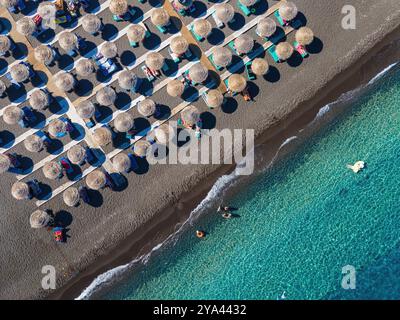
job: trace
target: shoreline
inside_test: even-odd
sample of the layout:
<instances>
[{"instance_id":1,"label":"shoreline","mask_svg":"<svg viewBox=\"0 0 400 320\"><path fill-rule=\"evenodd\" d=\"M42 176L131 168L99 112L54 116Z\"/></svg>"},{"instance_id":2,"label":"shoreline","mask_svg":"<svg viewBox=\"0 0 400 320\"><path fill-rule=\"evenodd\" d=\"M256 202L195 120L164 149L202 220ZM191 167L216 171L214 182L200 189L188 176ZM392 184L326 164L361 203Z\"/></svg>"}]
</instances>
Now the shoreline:
<instances>
[{"instance_id":1,"label":"shoreline","mask_svg":"<svg viewBox=\"0 0 400 320\"><path fill-rule=\"evenodd\" d=\"M112 252L97 258L93 264L47 297L49 299L72 299L77 297L98 275L118 266L129 262L151 251L152 248L161 242L178 228L188 217L190 213L205 196L218 178L222 175L230 172L234 169L234 165L222 165L215 170L196 187L181 196L179 202L167 209L160 209L160 214L155 216L120 243ZM302 102L285 118L258 135L256 141L256 148L262 145L262 149L269 149L268 156L264 161L268 164L283 142L314 119L320 108L331 102L335 101L342 94L352 90L364 84L380 71L392 63L400 60L399 44L393 45L395 39L400 39L400 27L385 36L359 59L347 68L337 74L333 78L320 88L312 98ZM379 55L385 52L385 64L379 59ZM160 221L160 216L165 218Z\"/></svg>"}]
</instances>

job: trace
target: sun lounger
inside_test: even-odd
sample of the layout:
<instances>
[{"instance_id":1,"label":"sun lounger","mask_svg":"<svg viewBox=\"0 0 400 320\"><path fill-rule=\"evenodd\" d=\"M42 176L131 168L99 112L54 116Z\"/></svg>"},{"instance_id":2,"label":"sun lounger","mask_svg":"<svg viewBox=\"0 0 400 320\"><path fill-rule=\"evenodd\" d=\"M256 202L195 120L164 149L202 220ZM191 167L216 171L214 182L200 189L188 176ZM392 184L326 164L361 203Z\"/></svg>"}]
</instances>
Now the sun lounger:
<instances>
[{"instance_id":1,"label":"sun lounger","mask_svg":"<svg viewBox=\"0 0 400 320\"><path fill-rule=\"evenodd\" d=\"M120 16L116 15L113 15L113 19L115 22L119 22L124 21L124 18Z\"/></svg>"},{"instance_id":2,"label":"sun lounger","mask_svg":"<svg viewBox=\"0 0 400 320\"><path fill-rule=\"evenodd\" d=\"M85 123L86 127L90 128L94 127L95 124L93 120L91 119L83 119L83 120Z\"/></svg>"},{"instance_id":3,"label":"sun lounger","mask_svg":"<svg viewBox=\"0 0 400 320\"><path fill-rule=\"evenodd\" d=\"M268 48L268 52L274 60L275 62L279 63L280 61L280 60L277 54L276 53L276 47L277 46L273 45L272 46Z\"/></svg>"},{"instance_id":4,"label":"sun lounger","mask_svg":"<svg viewBox=\"0 0 400 320\"><path fill-rule=\"evenodd\" d=\"M155 76L151 73L148 67L144 65L142 65L141 68L144 73L149 81L151 82L155 80Z\"/></svg>"},{"instance_id":5,"label":"sun lounger","mask_svg":"<svg viewBox=\"0 0 400 320\"><path fill-rule=\"evenodd\" d=\"M25 106L21 108L24 114L24 116L30 124L31 123L35 123L37 119L37 118L33 111L30 107L26 106Z\"/></svg>"},{"instance_id":6,"label":"sun lounger","mask_svg":"<svg viewBox=\"0 0 400 320\"><path fill-rule=\"evenodd\" d=\"M99 64L99 67L102 72L105 76L107 76L111 74L117 70L117 66L116 65L111 59L106 59L104 62Z\"/></svg>"},{"instance_id":7,"label":"sun lounger","mask_svg":"<svg viewBox=\"0 0 400 320\"><path fill-rule=\"evenodd\" d=\"M248 16L255 13L256 11L256 9L254 8L250 8L245 6L238 1L237 3L240 10L247 16Z\"/></svg>"},{"instance_id":8,"label":"sun lounger","mask_svg":"<svg viewBox=\"0 0 400 320\"><path fill-rule=\"evenodd\" d=\"M157 24L156 28L162 33L165 34L167 32L167 28L164 26L158 26Z\"/></svg>"},{"instance_id":9,"label":"sun lounger","mask_svg":"<svg viewBox=\"0 0 400 320\"><path fill-rule=\"evenodd\" d=\"M69 174L73 173L73 169L71 164L69 160L65 157L61 157L60 160L60 162L62 166L66 171Z\"/></svg>"},{"instance_id":10,"label":"sun lounger","mask_svg":"<svg viewBox=\"0 0 400 320\"><path fill-rule=\"evenodd\" d=\"M288 24L287 20L286 22L281 16L280 17L279 10L276 10L274 13L274 15L281 26L287 26Z\"/></svg>"},{"instance_id":11,"label":"sun lounger","mask_svg":"<svg viewBox=\"0 0 400 320\"><path fill-rule=\"evenodd\" d=\"M34 134L41 138L45 145L50 144L51 142L50 138L48 137L46 133L40 130L39 130Z\"/></svg>"},{"instance_id":12,"label":"sun lounger","mask_svg":"<svg viewBox=\"0 0 400 320\"><path fill-rule=\"evenodd\" d=\"M131 170L136 170L140 167L139 166L136 159L134 154L130 153L128 155L129 159L130 157L131 163Z\"/></svg>"},{"instance_id":13,"label":"sun lounger","mask_svg":"<svg viewBox=\"0 0 400 320\"><path fill-rule=\"evenodd\" d=\"M145 4L145 0L138 0L138 2L143 4L144 2Z\"/></svg>"},{"instance_id":14,"label":"sun lounger","mask_svg":"<svg viewBox=\"0 0 400 320\"><path fill-rule=\"evenodd\" d=\"M236 50L234 44L234 40L233 40L229 42L228 45L233 51L235 54L239 55Z\"/></svg>"},{"instance_id":15,"label":"sun lounger","mask_svg":"<svg viewBox=\"0 0 400 320\"><path fill-rule=\"evenodd\" d=\"M85 147L86 153L86 160L91 163L93 163L96 159L96 158L93 153L91 149L87 146Z\"/></svg>"},{"instance_id":16,"label":"sun lounger","mask_svg":"<svg viewBox=\"0 0 400 320\"><path fill-rule=\"evenodd\" d=\"M253 73L251 69L252 61L251 61L247 63L246 62L245 68L246 66L246 72L248 80L252 80L256 79L256 75Z\"/></svg>"},{"instance_id":17,"label":"sun lounger","mask_svg":"<svg viewBox=\"0 0 400 320\"><path fill-rule=\"evenodd\" d=\"M168 51L170 55L175 63L179 63L181 60L181 58L172 52L170 48L168 48Z\"/></svg>"},{"instance_id":18,"label":"sun lounger","mask_svg":"<svg viewBox=\"0 0 400 320\"><path fill-rule=\"evenodd\" d=\"M218 19L215 14L215 10L211 15L218 28L223 28L225 26L223 22Z\"/></svg>"},{"instance_id":19,"label":"sun lounger","mask_svg":"<svg viewBox=\"0 0 400 320\"><path fill-rule=\"evenodd\" d=\"M33 196L36 197L40 195L42 191L39 184L38 180L34 179L27 181L27 183L31 191L30 198Z\"/></svg>"},{"instance_id":20,"label":"sun lounger","mask_svg":"<svg viewBox=\"0 0 400 320\"><path fill-rule=\"evenodd\" d=\"M299 54L304 58L308 56L309 54L305 48L305 47L300 45L296 40L294 43L294 47Z\"/></svg>"}]
</instances>

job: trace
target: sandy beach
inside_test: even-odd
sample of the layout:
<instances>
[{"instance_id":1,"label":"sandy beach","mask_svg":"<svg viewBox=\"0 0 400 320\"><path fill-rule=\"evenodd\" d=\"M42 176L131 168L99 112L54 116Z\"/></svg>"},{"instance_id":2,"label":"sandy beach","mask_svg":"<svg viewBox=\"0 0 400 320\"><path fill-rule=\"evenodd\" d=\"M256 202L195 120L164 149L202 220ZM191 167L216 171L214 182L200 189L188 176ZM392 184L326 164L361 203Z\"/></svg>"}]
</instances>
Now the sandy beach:
<instances>
[{"instance_id":1,"label":"sandy beach","mask_svg":"<svg viewBox=\"0 0 400 320\"><path fill-rule=\"evenodd\" d=\"M138 174L126 174L128 185L124 190L93 192L96 202L93 206L81 205L76 208L65 207L60 197L55 197L43 206L52 210L67 226L69 237L66 244L59 245L54 242L50 233L39 230L31 230L29 226L29 215L36 207L34 202L17 202L10 196L9 191L15 179L11 174L3 175L3 187L0 192L0 199L3 208L0 217L0 254L2 261L0 268L0 299L32 299L36 298L67 299L75 298L97 275L117 266L128 262L150 250L164 239L179 226L207 193L217 178L233 169L232 165L152 165ZM386 66L400 58L399 42L400 30L400 4L397 0L357 1L354 5L357 11L357 30L343 30L340 23L342 18L341 10L346 1L315 1L297 0L296 4L317 38L310 57L297 64L275 64L267 57L272 69L267 77L253 81L250 88L254 96L254 102L244 103L240 97L221 109L209 111L201 99L193 103L208 115L216 129L229 128L255 128L257 143L267 155L264 159L267 163L282 142L313 119L319 108L336 99L341 94L367 81ZM49 292L41 289L41 268L45 265L54 265L58 273L58 289ZM157 99L167 106L174 107L177 103L171 98L161 94ZM271 0L267 2L271 7L276 2ZM288 40L293 41L294 35L290 34ZM40 179L41 171L36 176Z\"/></svg>"}]
</instances>

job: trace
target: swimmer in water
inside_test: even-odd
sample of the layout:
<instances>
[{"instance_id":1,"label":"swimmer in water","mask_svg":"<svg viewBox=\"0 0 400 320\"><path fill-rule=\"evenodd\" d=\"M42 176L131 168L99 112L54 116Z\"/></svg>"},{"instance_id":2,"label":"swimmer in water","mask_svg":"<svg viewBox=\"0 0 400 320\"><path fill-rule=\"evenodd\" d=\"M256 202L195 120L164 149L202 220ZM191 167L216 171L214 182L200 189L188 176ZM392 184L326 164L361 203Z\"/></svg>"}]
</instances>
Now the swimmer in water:
<instances>
[{"instance_id":1,"label":"swimmer in water","mask_svg":"<svg viewBox=\"0 0 400 320\"><path fill-rule=\"evenodd\" d=\"M228 206L224 206L220 205L217 210L217 212L229 212L230 210L230 208Z\"/></svg>"},{"instance_id":2,"label":"swimmer in water","mask_svg":"<svg viewBox=\"0 0 400 320\"><path fill-rule=\"evenodd\" d=\"M200 230L196 230L196 236L199 238L204 238L206 235L204 231Z\"/></svg>"},{"instance_id":3,"label":"swimmer in water","mask_svg":"<svg viewBox=\"0 0 400 320\"><path fill-rule=\"evenodd\" d=\"M222 217L226 219L230 219L232 216L232 214L228 212L226 212L222 214Z\"/></svg>"}]
</instances>

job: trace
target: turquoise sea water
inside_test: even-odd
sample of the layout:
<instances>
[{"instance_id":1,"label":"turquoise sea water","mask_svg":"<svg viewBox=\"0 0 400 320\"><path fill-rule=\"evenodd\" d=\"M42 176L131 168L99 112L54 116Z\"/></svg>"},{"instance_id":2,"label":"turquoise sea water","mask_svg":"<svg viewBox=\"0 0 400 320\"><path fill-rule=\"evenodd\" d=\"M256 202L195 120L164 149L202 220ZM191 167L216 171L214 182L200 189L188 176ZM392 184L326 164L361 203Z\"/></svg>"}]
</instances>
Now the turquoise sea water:
<instances>
[{"instance_id":1,"label":"turquoise sea water","mask_svg":"<svg viewBox=\"0 0 400 320\"><path fill-rule=\"evenodd\" d=\"M177 242L169 245L152 256L146 265L139 267L134 273L117 282L101 298L114 299L275 299L285 291L286 299L400 299L400 84L400 70L392 70L353 103L351 108L321 130L294 154L274 166L234 198L230 204L239 208L240 217L226 221L216 214L209 214L201 218L186 232L180 235ZM342 268L346 265L353 265L356 270L356 290L345 290L341 288ZM358 160L364 160L367 164L366 169L357 175L345 167L347 163L353 163ZM199 225L210 233L207 238L199 240L192 234Z\"/></svg>"}]
</instances>

